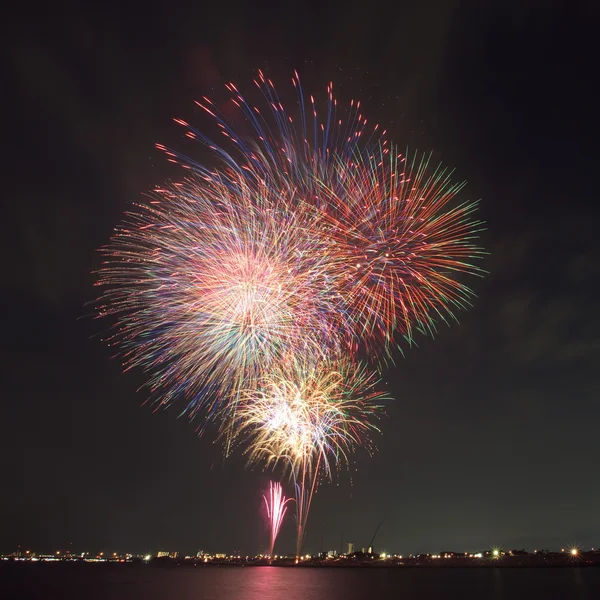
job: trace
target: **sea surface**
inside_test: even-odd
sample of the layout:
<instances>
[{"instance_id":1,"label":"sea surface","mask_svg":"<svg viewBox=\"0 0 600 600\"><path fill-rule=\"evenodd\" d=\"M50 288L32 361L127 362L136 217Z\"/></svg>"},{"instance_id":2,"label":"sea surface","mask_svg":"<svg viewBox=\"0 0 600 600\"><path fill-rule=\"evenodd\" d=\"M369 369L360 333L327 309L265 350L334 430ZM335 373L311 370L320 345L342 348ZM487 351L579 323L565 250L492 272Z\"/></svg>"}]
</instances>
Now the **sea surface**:
<instances>
[{"instance_id":1,"label":"sea surface","mask_svg":"<svg viewBox=\"0 0 600 600\"><path fill-rule=\"evenodd\" d=\"M25 564L0 564L0 598L82 600L275 600L386 600L390 599L413 600L449 599L454 600L552 600L600 600L600 568L362 568L194 567L164 568L147 565Z\"/></svg>"}]
</instances>

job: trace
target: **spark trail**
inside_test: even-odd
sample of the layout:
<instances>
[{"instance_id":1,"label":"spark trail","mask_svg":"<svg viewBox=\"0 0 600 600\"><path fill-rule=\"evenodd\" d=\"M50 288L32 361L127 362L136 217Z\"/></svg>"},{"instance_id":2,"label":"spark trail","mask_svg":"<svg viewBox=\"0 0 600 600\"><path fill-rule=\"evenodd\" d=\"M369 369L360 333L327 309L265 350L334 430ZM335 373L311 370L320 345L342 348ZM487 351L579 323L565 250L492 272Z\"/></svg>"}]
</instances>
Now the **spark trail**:
<instances>
[{"instance_id":1,"label":"spark trail","mask_svg":"<svg viewBox=\"0 0 600 600\"><path fill-rule=\"evenodd\" d=\"M282 523L287 510L287 504L292 500L284 496L281 484L276 482L270 481L268 495L264 495L263 498L266 508L269 523L270 535L269 558L273 558L275 543Z\"/></svg>"}]
</instances>

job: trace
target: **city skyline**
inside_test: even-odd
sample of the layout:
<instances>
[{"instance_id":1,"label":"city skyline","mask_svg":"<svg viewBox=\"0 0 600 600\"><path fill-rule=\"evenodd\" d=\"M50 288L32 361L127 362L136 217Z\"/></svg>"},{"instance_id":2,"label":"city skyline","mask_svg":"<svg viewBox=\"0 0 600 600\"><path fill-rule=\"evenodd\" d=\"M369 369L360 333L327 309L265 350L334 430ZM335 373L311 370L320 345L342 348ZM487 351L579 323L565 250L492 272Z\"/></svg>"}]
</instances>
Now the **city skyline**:
<instances>
[{"instance_id":1,"label":"city skyline","mask_svg":"<svg viewBox=\"0 0 600 600\"><path fill-rule=\"evenodd\" d=\"M82 551L66 549L49 552L39 552L28 549L19 549L0 555L0 560L15 559L37 561L57 561L66 560L96 562L125 562L135 560L142 560L148 562L154 559L163 559L193 561L199 559L205 562L223 560L257 560L282 559L295 560L296 552L263 553L245 554L237 551L229 552L220 552L199 550L195 552L183 552L171 550L158 550L139 552ZM600 563L600 549L596 547L586 548L576 545L567 545L559 549L531 549L517 548L509 549L499 546L491 546L481 549L468 551L444 550L445 551L400 554L396 552L382 549L375 551L372 547L356 549L354 542L347 542L345 546L346 550L329 549L303 553L300 558L307 560L317 558L322 559L363 555L367 558L388 559L417 559L421 557L433 560L454 558L477 559L485 558L494 560L522 556L544 556L548 555L561 556L575 560L585 555L593 555Z\"/></svg>"}]
</instances>

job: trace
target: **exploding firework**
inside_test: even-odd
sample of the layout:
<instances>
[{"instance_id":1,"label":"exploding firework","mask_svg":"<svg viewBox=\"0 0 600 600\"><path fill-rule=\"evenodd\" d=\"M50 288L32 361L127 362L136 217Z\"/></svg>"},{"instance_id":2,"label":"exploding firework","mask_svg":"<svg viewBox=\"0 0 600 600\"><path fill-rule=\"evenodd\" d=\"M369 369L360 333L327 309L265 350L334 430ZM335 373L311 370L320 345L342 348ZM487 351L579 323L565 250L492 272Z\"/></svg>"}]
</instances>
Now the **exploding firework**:
<instances>
[{"instance_id":1,"label":"exploding firework","mask_svg":"<svg viewBox=\"0 0 600 600\"><path fill-rule=\"evenodd\" d=\"M388 142L378 125L369 126L360 109L360 102L352 102L345 112L334 99L332 83L328 86L326 109L320 117L314 97L306 102L297 73L292 80L298 94L299 116L294 119L286 111L272 82L260 72L255 83L267 100L272 119L268 119L257 106L250 105L232 83L226 86L232 95L231 101L243 111L257 135L253 142L237 134L207 97L197 104L216 119L223 135L235 147L230 154L180 118L175 121L187 130L187 136L205 143L223 159L228 171L242 173L250 181L268 181L274 189L282 190L280 202L292 201L291 210L314 206L313 235L319 251L327 257L323 272L330 296L337 309L336 319L342 335L351 334L346 340L347 349L352 352L361 344L376 354L381 343L388 352L399 336L411 344L416 332L434 335L438 323L456 320L455 311L469 307L475 294L463 281L462 274L482 276L485 272L476 265L485 252L476 243L484 223L474 218L479 203L457 199L465 183L453 181L452 171L434 163L430 155L404 154ZM182 155L162 147L172 160L201 176L207 176L207 170Z\"/></svg>"},{"instance_id":2,"label":"exploding firework","mask_svg":"<svg viewBox=\"0 0 600 600\"><path fill-rule=\"evenodd\" d=\"M269 490L268 495L264 495L263 499L266 507L270 533L269 557L272 557L276 540L282 523L287 510L287 505L291 499L284 496L281 484L271 481L269 485Z\"/></svg>"},{"instance_id":3,"label":"exploding firework","mask_svg":"<svg viewBox=\"0 0 600 600\"><path fill-rule=\"evenodd\" d=\"M344 302L346 313L352 315L357 337L369 346L381 343L388 350L399 333L410 345L416 331L433 335L439 322L455 319L454 310L468 308L474 293L456 276L462 273L480 275L484 272L471 261L481 257L482 252L475 242L482 223L471 217L478 207L476 202L451 203L464 185L453 182L449 171L441 167L430 169L429 157L414 155L410 159L381 149L377 154L365 156L352 169L339 165L336 172L337 189L326 189L321 194L326 200L326 231L335 250L331 255L331 276Z\"/></svg>"},{"instance_id":4,"label":"exploding firework","mask_svg":"<svg viewBox=\"0 0 600 600\"><path fill-rule=\"evenodd\" d=\"M312 499L321 476L331 479L336 468L349 465L352 453L358 446L372 450L371 435L378 431L374 421L381 409L379 402L386 395L376 389L376 379L363 368L345 360L335 364L311 365L302 360L290 360L278 369L270 372L255 386L246 392L237 414L236 430L240 441L246 444L249 463L259 463L271 467L281 464L289 473L295 484L297 521L297 556L300 552Z\"/></svg>"},{"instance_id":5,"label":"exploding firework","mask_svg":"<svg viewBox=\"0 0 600 600\"><path fill-rule=\"evenodd\" d=\"M391 147L377 126L368 126L357 101L342 111L328 86L326 112L321 120L313 97L306 103L297 74L292 80L298 94L299 118L288 116L272 83L261 72L256 83L266 98L272 117L248 103L233 84L227 85L233 103L243 112L255 131L255 138L239 136L207 98L197 104L215 118L230 147L228 151L183 120L177 119L189 138L205 143L217 160L218 167L211 170L160 144L170 161L183 165L188 175L183 182L157 189L149 203L135 207L103 252L106 260L97 283L104 288L98 303L98 314L118 317L109 342L120 347L126 368L140 367L149 374L148 386L161 406L179 397L186 398L186 411L193 417L203 408L219 422L228 423L239 402L239 393L291 354L315 362L344 353L355 356L361 346L376 363L383 347L388 353L399 335L411 343L415 332L434 333L438 322L453 319L454 309L467 306L473 294L459 276L481 273L473 261L482 254L475 242L482 223L472 218L477 203L452 203L461 188L444 168L430 168L429 159L415 156L408 160Z\"/></svg>"},{"instance_id":6,"label":"exploding firework","mask_svg":"<svg viewBox=\"0 0 600 600\"><path fill-rule=\"evenodd\" d=\"M119 319L110 341L122 345L126 367L139 366L150 374L149 386L153 392L162 389L161 405L180 395L188 399L188 410L192 416L203 406L226 420L226 413L234 410L238 393L291 353L322 360L336 343L334 308L323 278L324 255L319 252L311 216L299 208L294 211L276 206L275 191L269 187L249 188L245 180L238 177L227 181L189 182L158 191L155 200L129 216L129 223L117 230L110 246L104 250L107 260L98 282L106 288L99 305L101 314L116 314Z\"/></svg>"},{"instance_id":7,"label":"exploding firework","mask_svg":"<svg viewBox=\"0 0 600 600\"><path fill-rule=\"evenodd\" d=\"M404 154L388 142L378 125L368 124L357 101L345 109L338 105L329 84L324 112L318 112L316 99L306 100L296 73L292 80L298 99L299 115L287 114L272 82L260 72L256 84L266 100L266 112L246 101L234 84L227 84L231 99L253 129L255 135L241 137L207 97L197 104L214 118L226 141L222 146L182 119L175 119L189 137L208 147L214 167L208 168L161 144L156 146L185 169L185 180L156 189L149 202L135 206L103 252L105 259L98 282L102 289L97 312L117 318L108 341L119 348L126 368L140 368L148 374L148 387L160 407L180 397L186 401L183 410L193 418L202 412L218 423L229 453L232 441L246 442L250 462L287 466L295 483L299 554L312 498L320 481L348 462L356 447L369 446L379 405L374 376L359 363L358 356L365 355L372 369L381 369L382 352L393 358L392 348L403 339L411 345L416 333L433 334L439 324L455 319L455 312L469 305L474 294L463 281L465 275L482 275L476 261L484 254L476 241L483 224L475 218L478 203L459 200L463 184L454 182L451 171L432 163L430 155Z\"/></svg>"}]
</instances>

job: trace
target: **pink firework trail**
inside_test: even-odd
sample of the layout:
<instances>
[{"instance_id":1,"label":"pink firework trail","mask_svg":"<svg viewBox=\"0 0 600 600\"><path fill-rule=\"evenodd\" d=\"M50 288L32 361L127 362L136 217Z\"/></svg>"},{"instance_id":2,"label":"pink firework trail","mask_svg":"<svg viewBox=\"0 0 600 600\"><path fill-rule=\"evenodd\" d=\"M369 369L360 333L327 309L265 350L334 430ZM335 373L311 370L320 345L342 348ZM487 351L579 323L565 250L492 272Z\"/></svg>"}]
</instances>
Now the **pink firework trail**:
<instances>
[{"instance_id":1,"label":"pink firework trail","mask_svg":"<svg viewBox=\"0 0 600 600\"><path fill-rule=\"evenodd\" d=\"M274 546L284 517L287 510L287 504L291 499L284 496L281 484L271 481L269 487L269 491L268 495L262 495L267 509L267 514L269 522L270 532L270 539L269 556L273 557Z\"/></svg>"}]
</instances>

